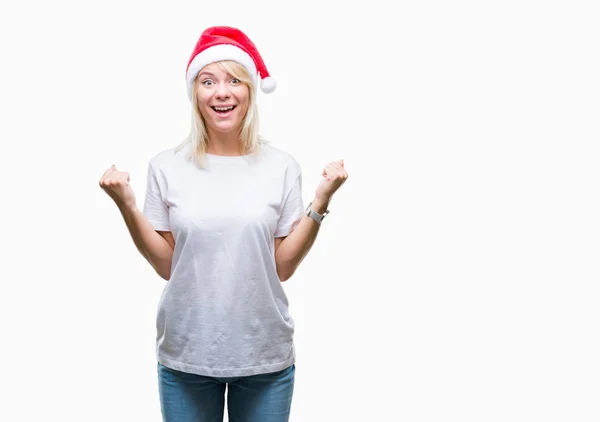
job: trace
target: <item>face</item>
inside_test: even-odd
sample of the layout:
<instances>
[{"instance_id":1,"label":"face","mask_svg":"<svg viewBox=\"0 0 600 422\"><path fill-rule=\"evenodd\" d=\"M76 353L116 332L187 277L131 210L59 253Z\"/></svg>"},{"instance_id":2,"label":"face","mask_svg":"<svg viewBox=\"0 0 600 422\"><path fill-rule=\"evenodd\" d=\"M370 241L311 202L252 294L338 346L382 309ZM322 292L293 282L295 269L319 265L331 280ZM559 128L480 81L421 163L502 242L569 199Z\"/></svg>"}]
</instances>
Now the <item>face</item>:
<instances>
[{"instance_id":1,"label":"face","mask_svg":"<svg viewBox=\"0 0 600 422\"><path fill-rule=\"evenodd\" d=\"M223 70L215 62L204 67L199 73L196 81L197 87L197 99L199 110L205 121L208 128L220 132L239 131L243 120L249 107L249 87Z\"/></svg>"}]
</instances>

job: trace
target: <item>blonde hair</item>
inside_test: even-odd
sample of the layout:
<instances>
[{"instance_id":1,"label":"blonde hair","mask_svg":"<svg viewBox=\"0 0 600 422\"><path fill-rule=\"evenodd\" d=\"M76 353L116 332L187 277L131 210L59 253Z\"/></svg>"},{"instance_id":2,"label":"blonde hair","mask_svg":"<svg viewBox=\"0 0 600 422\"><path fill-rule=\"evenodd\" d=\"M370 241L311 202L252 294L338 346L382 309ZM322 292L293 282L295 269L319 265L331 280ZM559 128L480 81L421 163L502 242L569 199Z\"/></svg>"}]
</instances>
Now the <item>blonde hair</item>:
<instances>
[{"instance_id":1,"label":"blonde hair","mask_svg":"<svg viewBox=\"0 0 600 422\"><path fill-rule=\"evenodd\" d=\"M242 121L242 125L240 133L241 149L242 155L257 154L261 151L261 144L267 143L259 135L258 131L259 127L258 110L256 99L256 88L246 68L237 62L228 60L215 62L221 69L248 86L249 92L249 104L247 112ZM208 141L208 136L204 119L199 110L197 96L197 75L193 82L192 88L191 111L191 126L189 135L185 138L183 142L176 147L175 151L177 152L189 145L190 149L186 157L187 159L192 160L201 168L207 168L206 156Z\"/></svg>"}]
</instances>

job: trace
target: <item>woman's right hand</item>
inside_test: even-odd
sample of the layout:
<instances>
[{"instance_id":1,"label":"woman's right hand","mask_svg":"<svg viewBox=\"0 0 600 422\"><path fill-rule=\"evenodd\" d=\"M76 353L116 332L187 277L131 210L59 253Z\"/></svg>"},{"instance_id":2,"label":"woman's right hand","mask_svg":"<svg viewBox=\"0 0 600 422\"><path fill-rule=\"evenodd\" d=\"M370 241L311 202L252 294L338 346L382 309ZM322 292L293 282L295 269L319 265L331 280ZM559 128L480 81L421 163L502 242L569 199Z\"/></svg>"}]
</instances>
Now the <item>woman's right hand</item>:
<instances>
[{"instance_id":1,"label":"woman's right hand","mask_svg":"<svg viewBox=\"0 0 600 422\"><path fill-rule=\"evenodd\" d=\"M118 171L113 164L103 175L99 183L100 187L113 199L119 208L136 207L136 200L135 195L129 183L130 179L129 173Z\"/></svg>"}]
</instances>

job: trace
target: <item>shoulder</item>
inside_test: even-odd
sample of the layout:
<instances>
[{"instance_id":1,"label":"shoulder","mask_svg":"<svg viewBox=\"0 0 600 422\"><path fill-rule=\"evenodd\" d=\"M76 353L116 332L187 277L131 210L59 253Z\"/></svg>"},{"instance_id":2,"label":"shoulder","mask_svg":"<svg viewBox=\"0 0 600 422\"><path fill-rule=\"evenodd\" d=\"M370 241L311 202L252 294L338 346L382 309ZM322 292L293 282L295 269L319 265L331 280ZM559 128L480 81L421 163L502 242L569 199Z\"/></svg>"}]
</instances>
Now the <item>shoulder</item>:
<instances>
[{"instance_id":1,"label":"shoulder","mask_svg":"<svg viewBox=\"0 0 600 422\"><path fill-rule=\"evenodd\" d=\"M288 152L280 148L274 146L269 143L261 144L265 155L269 158L269 162L282 166L296 173L301 173L301 167L297 159Z\"/></svg>"},{"instance_id":2,"label":"shoulder","mask_svg":"<svg viewBox=\"0 0 600 422\"><path fill-rule=\"evenodd\" d=\"M163 169L175 163L184 157L187 148L184 146L182 149L180 146L162 150L150 157L149 161L149 165L155 172L159 169Z\"/></svg>"}]
</instances>

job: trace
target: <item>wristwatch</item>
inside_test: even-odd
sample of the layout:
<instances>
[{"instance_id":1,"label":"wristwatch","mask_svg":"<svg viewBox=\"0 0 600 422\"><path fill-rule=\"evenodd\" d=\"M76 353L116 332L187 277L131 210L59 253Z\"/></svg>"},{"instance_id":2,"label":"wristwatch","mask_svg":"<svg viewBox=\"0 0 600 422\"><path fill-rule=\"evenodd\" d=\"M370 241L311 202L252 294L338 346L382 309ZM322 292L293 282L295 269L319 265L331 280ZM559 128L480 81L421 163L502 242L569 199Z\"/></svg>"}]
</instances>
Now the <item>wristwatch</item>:
<instances>
[{"instance_id":1,"label":"wristwatch","mask_svg":"<svg viewBox=\"0 0 600 422\"><path fill-rule=\"evenodd\" d=\"M321 222L330 211L326 210L322 215L318 213L311 208L312 202L311 202L306 209L305 213L308 216L318 223L321 224Z\"/></svg>"}]
</instances>

